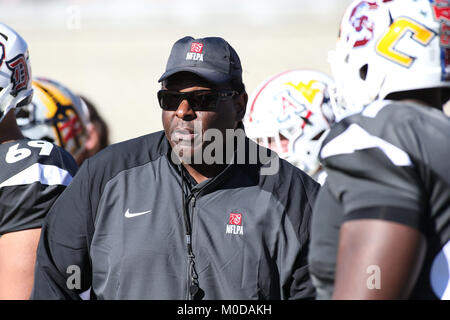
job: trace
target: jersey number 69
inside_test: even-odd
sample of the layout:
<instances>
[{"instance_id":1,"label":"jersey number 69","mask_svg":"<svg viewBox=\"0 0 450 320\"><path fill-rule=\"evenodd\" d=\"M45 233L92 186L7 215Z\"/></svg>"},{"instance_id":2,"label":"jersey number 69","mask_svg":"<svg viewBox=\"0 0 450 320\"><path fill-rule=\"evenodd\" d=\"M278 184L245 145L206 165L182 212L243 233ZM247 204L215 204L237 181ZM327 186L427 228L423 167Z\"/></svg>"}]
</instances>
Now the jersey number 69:
<instances>
[{"instance_id":1,"label":"jersey number 69","mask_svg":"<svg viewBox=\"0 0 450 320\"><path fill-rule=\"evenodd\" d=\"M32 151L27 148L19 148L19 142L9 148L5 159L7 163L14 163L24 159L31 155ZM30 147L37 148L41 149L38 155L49 156L53 148L53 144L49 142L40 140L29 141L27 144Z\"/></svg>"}]
</instances>

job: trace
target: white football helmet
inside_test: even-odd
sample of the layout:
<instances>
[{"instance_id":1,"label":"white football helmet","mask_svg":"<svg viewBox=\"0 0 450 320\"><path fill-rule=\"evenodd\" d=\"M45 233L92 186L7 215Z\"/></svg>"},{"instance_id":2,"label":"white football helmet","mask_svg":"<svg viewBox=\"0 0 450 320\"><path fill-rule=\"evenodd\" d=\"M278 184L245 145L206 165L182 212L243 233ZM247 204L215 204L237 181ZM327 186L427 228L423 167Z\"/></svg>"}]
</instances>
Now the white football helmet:
<instances>
[{"instance_id":1,"label":"white football helmet","mask_svg":"<svg viewBox=\"0 0 450 320\"><path fill-rule=\"evenodd\" d=\"M28 46L24 39L16 32L7 25L0 23L0 111L0 122L11 109L29 104L33 93L31 85L31 68L29 58Z\"/></svg>"},{"instance_id":2,"label":"white football helmet","mask_svg":"<svg viewBox=\"0 0 450 320\"><path fill-rule=\"evenodd\" d=\"M87 131L86 127L89 122L89 112L83 100L65 86L55 81L44 78L33 78L32 86L34 90L32 102L28 105L16 110L16 120L24 136L29 138L49 141L69 151L75 159L84 151L84 145L87 138Z\"/></svg>"},{"instance_id":3,"label":"white football helmet","mask_svg":"<svg viewBox=\"0 0 450 320\"><path fill-rule=\"evenodd\" d=\"M338 105L346 110L341 110L342 114L337 116L338 118L346 114L360 111L364 106L378 99L384 99L389 93L420 89L450 86L450 52L449 47L450 13L449 0L371 0L367 1L355 0L347 9L342 20L338 39L335 51L330 52L329 60L336 85L336 93Z\"/></svg>"},{"instance_id":4,"label":"white football helmet","mask_svg":"<svg viewBox=\"0 0 450 320\"><path fill-rule=\"evenodd\" d=\"M322 142L329 130L330 124L333 120L333 114L330 102L329 90L334 86L333 81L326 75L316 71L308 70L290 70L276 75L265 81L253 92L247 105L247 112L243 122L247 136L256 142L277 152L280 157L287 160L307 173L314 177L320 167L318 156Z\"/></svg>"}]
</instances>

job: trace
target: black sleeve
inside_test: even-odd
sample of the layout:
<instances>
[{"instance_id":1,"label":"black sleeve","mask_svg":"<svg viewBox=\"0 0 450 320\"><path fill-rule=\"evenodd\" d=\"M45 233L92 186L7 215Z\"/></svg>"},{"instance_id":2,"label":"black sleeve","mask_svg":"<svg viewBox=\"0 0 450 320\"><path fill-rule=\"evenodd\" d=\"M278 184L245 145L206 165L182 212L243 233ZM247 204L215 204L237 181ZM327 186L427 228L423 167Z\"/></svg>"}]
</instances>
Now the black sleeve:
<instances>
[{"instance_id":1,"label":"black sleeve","mask_svg":"<svg viewBox=\"0 0 450 320\"><path fill-rule=\"evenodd\" d=\"M93 230L90 199L90 190L89 159L83 165L71 183L58 199L50 210L44 223L37 252L37 258L35 270L35 280L31 299L80 299L79 294L89 289L91 285L92 274L89 256L89 245Z\"/></svg>"},{"instance_id":2,"label":"black sleeve","mask_svg":"<svg viewBox=\"0 0 450 320\"><path fill-rule=\"evenodd\" d=\"M337 245L339 241L339 232L343 217L342 206L331 194L327 181L322 187L316 199L312 217L311 234L311 239L308 260L311 274L318 279L323 279L333 281L334 277L337 252Z\"/></svg>"},{"instance_id":3,"label":"black sleeve","mask_svg":"<svg viewBox=\"0 0 450 320\"><path fill-rule=\"evenodd\" d=\"M289 289L289 300L311 300L315 298L315 289L313 285L310 277L308 261L307 259L308 255L308 243L304 243L302 248L297 257L294 266L294 270L290 284Z\"/></svg>"},{"instance_id":4,"label":"black sleeve","mask_svg":"<svg viewBox=\"0 0 450 320\"><path fill-rule=\"evenodd\" d=\"M0 235L13 232L41 227L49 209L53 204L57 198L65 189L65 185L45 185L38 182L32 184L26 185L10 186L2 188L1 192L2 208L0 227Z\"/></svg>"},{"instance_id":5,"label":"black sleeve","mask_svg":"<svg viewBox=\"0 0 450 320\"><path fill-rule=\"evenodd\" d=\"M316 197L321 186L311 178L305 174L300 185L292 184L288 193L290 198L289 203L286 207L286 221L289 225L285 225L286 230L292 230L293 234L283 245L283 260L282 265L286 268L283 272L290 274L283 286L284 296L288 299L292 300L307 299L315 299L315 289L312 283L309 272L308 257L312 211ZM299 195L299 189L303 191ZM302 189L298 188L301 184Z\"/></svg>"}]
</instances>

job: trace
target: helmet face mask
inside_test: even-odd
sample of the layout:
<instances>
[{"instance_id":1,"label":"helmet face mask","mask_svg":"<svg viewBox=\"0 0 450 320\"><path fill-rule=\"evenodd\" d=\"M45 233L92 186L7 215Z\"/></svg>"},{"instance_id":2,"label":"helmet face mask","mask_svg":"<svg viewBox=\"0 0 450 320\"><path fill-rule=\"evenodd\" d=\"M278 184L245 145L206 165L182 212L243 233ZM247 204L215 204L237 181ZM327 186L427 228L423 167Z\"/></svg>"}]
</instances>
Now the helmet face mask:
<instances>
[{"instance_id":1,"label":"helmet face mask","mask_svg":"<svg viewBox=\"0 0 450 320\"><path fill-rule=\"evenodd\" d=\"M263 83L254 91L249 100L246 115L244 119L244 124L247 136L256 142L275 151L281 158L285 159L312 176L320 167L318 156L321 144L329 129L333 114L330 102L329 91L333 86L332 80L327 76L317 71L305 70L291 70L276 75Z\"/></svg>"},{"instance_id":2,"label":"helmet face mask","mask_svg":"<svg viewBox=\"0 0 450 320\"><path fill-rule=\"evenodd\" d=\"M88 114L81 98L72 93L68 88L55 81L42 78L34 78L32 84L34 91L32 102L28 105L22 108L16 110L16 116L17 122L24 136L33 139L47 140L69 151L75 159L84 151L84 147L87 135Z\"/></svg>"},{"instance_id":3,"label":"helmet face mask","mask_svg":"<svg viewBox=\"0 0 450 320\"><path fill-rule=\"evenodd\" d=\"M30 103L33 92L31 85L31 69L27 44L23 38L16 32L12 29L4 24L0 23L0 89L4 92L0 94L0 123L12 108L24 106Z\"/></svg>"},{"instance_id":4,"label":"helmet face mask","mask_svg":"<svg viewBox=\"0 0 450 320\"><path fill-rule=\"evenodd\" d=\"M420 89L450 86L447 80L449 76L449 54L448 44L444 43L442 28L450 26L450 20L444 17L444 8L448 14L448 0L431 0L380 0L366 1L356 0L348 8L343 17L335 51L330 52L329 60L336 83L337 102L340 107L346 109L343 113L352 113L360 111L362 107L378 99L385 99L390 93Z\"/></svg>"}]
</instances>

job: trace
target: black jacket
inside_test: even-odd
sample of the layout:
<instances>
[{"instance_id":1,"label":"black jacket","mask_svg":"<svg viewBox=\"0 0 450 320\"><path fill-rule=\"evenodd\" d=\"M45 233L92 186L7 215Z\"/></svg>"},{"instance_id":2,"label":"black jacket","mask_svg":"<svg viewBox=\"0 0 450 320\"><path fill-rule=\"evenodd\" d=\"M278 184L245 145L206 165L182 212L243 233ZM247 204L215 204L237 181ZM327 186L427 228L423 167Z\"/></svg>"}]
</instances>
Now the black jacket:
<instances>
[{"instance_id":1,"label":"black jacket","mask_svg":"<svg viewBox=\"0 0 450 320\"><path fill-rule=\"evenodd\" d=\"M91 288L91 297L102 299L189 299L193 273L200 289L196 298L213 299L292 299L313 298L315 293L308 274L307 254L312 206L320 186L303 172L285 161L280 159L278 174L262 175L260 170L269 164L231 164L217 176L194 186L190 190L186 182L182 184L179 168L170 161L170 148L163 132L159 132L111 146L85 162L73 181L52 208L44 225L38 252L33 299L78 299L80 293ZM184 209L192 229L192 257L193 265L189 263L185 232ZM77 280L77 269L82 278ZM254 143L246 139L247 146Z\"/></svg>"}]
</instances>

